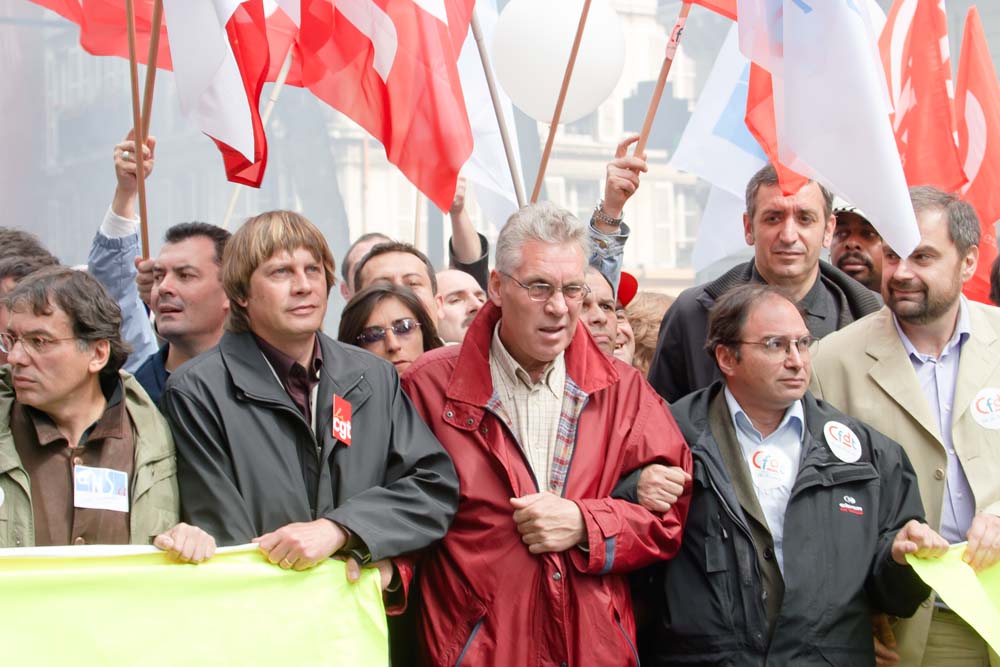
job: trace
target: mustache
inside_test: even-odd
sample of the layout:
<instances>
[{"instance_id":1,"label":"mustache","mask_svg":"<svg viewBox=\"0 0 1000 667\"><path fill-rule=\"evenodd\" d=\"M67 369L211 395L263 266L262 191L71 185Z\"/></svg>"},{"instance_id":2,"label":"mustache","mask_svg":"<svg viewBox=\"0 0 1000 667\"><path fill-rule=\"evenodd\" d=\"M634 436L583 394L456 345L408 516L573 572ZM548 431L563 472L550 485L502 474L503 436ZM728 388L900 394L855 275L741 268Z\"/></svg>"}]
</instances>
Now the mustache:
<instances>
[{"instance_id":1,"label":"mustache","mask_svg":"<svg viewBox=\"0 0 1000 667\"><path fill-rule=\"evenodd\" d=\"M847 251L837 260L837 267L839 268L849 260L854 260L861 263L870 270L874 270L873 262L870 257L855 251Z\"/></svg>"},{"instance_id":2,"label":"mustache","mask_svg":"<svg viewBox=\"0 0 1000 667\"><path fill-rule=\"evenodd\" d=\"M893 279L888 282L889 290L893 289L905 291L914 291L918 290L926 292L926 286L919 280L900 281Z\"/></svg>"}]
</instances>

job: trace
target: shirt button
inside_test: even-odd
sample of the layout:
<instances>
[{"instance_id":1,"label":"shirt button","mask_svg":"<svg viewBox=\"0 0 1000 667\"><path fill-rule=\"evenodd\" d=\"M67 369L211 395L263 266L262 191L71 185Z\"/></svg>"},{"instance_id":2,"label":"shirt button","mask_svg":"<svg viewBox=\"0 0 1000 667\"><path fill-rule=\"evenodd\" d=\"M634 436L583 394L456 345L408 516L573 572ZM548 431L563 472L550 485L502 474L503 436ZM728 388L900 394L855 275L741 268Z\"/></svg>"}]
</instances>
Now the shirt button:
<instances>
[{"instance_id":1,"label":"shirt button","mask_svg":"<svg viewBox=\"0 0 1000 667\"><path fill-rule=\"evenodd\" d=\"M560 581L562 577L561 573L557 571L552 575L552 579L555 581Z\"/></svg>"},{"instance_id":2,"label":"shirt button","mask_svg":"<svg viewBox=\"0 0 1000 667\"><path fill-rule=\"evenodd\" d=\"M74 466L78 466L83 464L82 458L77 456L73 458L72 462Z\"/></svg>"},{"instance_id":3,"label":"shirt button","mask_svg":"<svg viewBox=\"0 0 1000 667\"><path fill-rule=\"evenodd\" d=\"M769 547L766 547L763 552L764 559L769 561L773 559L774 558L774 554L773 550Z\"/></svg>"},{"instance_id":4,"label":"shirt button","mask_svg":"<svg viewBox=\"0 0 1000 667\"><path fill-rule=\"evenodd\" d=\"M943 480L945 477L945 473L944 469L940 468L939 468L935 470L934 475L935 479L939 480Z\"/></svg>"},{"instance_id":5,"label":"shirt button","mask_svg":"<svg viewBox=\"0 0 1000 667\"><path fill-rule=\"evenodd\" d=\"M74 545L83 545L87 543L83 537L78 537L73 540Z\"/></svg>"}]
</instances>

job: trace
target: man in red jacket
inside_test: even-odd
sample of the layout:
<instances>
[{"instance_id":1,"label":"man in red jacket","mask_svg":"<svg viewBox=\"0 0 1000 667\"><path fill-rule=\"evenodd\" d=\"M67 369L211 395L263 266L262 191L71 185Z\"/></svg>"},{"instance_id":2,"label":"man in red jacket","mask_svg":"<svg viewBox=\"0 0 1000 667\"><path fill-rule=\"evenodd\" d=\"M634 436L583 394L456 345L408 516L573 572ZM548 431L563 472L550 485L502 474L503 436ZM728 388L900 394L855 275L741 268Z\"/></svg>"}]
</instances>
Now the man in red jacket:
<instances>
[{"instance_id":1,"label":"man in red jacket","mask_svg":"<svg viewBox=\"0 0 1000 667\"><path fill-rule=\"evenodd\" d=\"M422 356L402 379L405 391L452 457L460 479L460 507L446 538L426 552L416 568L422 599L420 636L422 660L435 665L636 665L634 620L626 573L674 555L679 546L690 495L686 494L664 514L655 514L636 504L609 497L618 480L652 462L691 470L690 452L664 403L635 370L601 351L578 316L588 289L584 273L589 241L587 228L566 211L545 203L524 208L509 220L497 240L495 269L489 279L489 298L459 346L445 347ZM409 588L414 571L403 565L403 583Z\"/></svg>"}]
</instances>

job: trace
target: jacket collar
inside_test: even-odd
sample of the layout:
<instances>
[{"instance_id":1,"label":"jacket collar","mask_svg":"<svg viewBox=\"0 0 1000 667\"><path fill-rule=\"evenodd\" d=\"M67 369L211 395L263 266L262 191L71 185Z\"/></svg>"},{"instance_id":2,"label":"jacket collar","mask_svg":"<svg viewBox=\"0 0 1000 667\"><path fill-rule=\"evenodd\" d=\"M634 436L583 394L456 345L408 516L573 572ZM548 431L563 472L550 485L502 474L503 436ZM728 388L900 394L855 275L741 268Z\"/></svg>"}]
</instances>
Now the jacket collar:
<instances>
[{"instance_id":1,"label":"jacket collar","mask_svg":"<svg viewBox=\"0 0 1000 667\"><path fill-rule=\"evenodd\" d=\"M484 407L493 395L493 387L489 364L490 346L493 332L502 315L502 310L491 302L487 302L476 317L466 334L460 349L457 362L447 387L447 398ZM595 343L582 321L578 321L573 338L565 353L567 377L571 378L585 394L589 395L616 383L620 377L612 361Z\"/></svg>"},{"instance_id":2,"label":"jacket collar","mask_svg":"<svg viewBox=\"0 0 1000 667\"><path fill-rule=\"evenodd\" d=\"M846 274L827 262L820 260L819 265L819 274L816 282L822 281L839 291L841 298L841 307L849 312L842 312L838 328L841 328L851 321L878 310L882 303L879 297ZM734 267L718 278L708 283L703 290L714 300L732 288L750 282L764 282L755 268L754 259Z\"/></svg>"},{"instance_id":3,"label":"jacket collar","mask_svg":"<svg viewBox=\"0 0 1000 667\"><path fill-rule=\"evenodd\" d=\"M245 394L272 402L282 403L297 410L286 392L269 367L263 354L255 341L252 333L239 333L225 332L219 344L220 354L236 388ZM320 406L326 405L335 393L345 398L360 382L367 367L356 356L349 354L345 347L319 332L318 340L322 348L323 364L317 401ZM354 409L361 403L352 401Z\"/></svg>"}]
</instances>

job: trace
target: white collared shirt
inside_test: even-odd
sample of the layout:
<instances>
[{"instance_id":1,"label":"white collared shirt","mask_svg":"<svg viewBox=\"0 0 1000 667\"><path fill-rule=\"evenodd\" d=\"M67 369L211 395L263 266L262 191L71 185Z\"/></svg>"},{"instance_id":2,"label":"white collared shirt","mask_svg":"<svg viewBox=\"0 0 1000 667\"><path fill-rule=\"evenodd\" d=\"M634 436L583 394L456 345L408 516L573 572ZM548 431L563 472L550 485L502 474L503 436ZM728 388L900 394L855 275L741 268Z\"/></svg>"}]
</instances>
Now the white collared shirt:
<instances>
[{"instance_id":1,"label":"white collared shirt","mask_svg":"<svg viewBox=\"0 0 1000 667\"><path fill-rule=\"evenodd\" d=\"M786 509L799 470L803 435L805 430L803 405L800 399L789 406L776 430L765 438L753 425L750 419L727 387L724 392L737 437L749 470L753 486L773 540L775 556L780 571L784 574L783 561L783 526Z\"/></svg>"}]
</instances>

